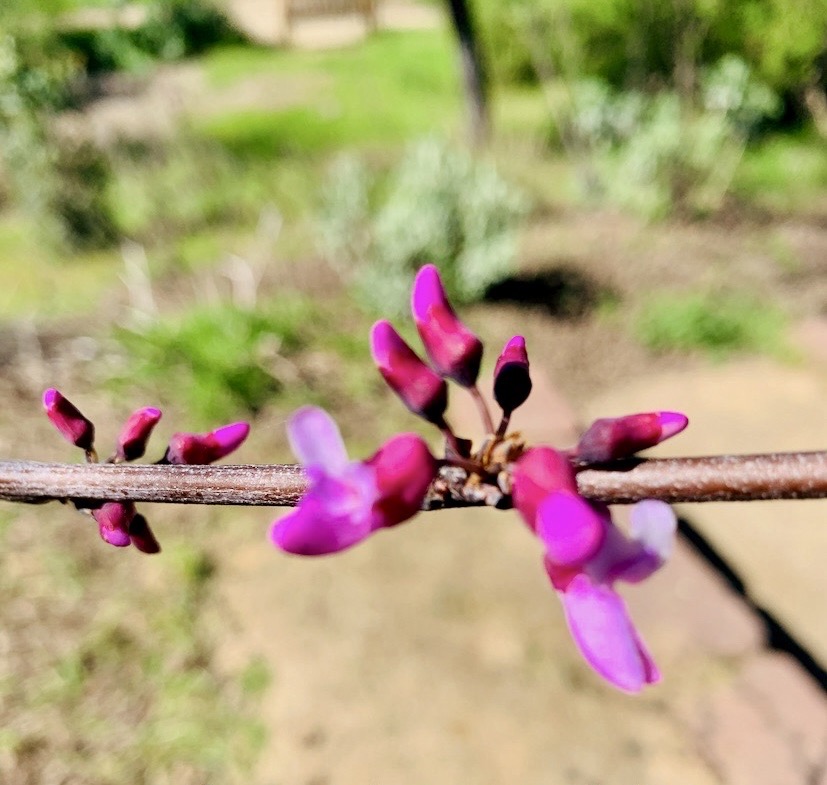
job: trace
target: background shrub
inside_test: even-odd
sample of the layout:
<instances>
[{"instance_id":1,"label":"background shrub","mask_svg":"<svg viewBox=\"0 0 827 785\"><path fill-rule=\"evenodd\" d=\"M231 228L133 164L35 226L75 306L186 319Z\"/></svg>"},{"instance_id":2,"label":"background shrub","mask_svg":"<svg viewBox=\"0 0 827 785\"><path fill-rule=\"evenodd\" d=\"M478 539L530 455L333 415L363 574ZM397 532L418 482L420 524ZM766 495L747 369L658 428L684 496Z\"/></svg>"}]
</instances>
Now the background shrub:
<instances>
[{"instance_id":1,"label":"background shrub","mask_svg":"<svg viewBox=\"0 0 827 785\"><path fill-rule=\"evenodd\" d=\"M407 309L411 276L423 263L432 262L440 267L447 289L459 303L480 299L489 286L511 272L517 249L517 227L528 206L522 194L504 180L492 166L433 138L410 145L384 183L376 183L361 163L354 159L342 159L334 166L324 192L319 234L322 251L352 284L360 300L370 308L402 312Z\"/></svg>"}]
</instances>

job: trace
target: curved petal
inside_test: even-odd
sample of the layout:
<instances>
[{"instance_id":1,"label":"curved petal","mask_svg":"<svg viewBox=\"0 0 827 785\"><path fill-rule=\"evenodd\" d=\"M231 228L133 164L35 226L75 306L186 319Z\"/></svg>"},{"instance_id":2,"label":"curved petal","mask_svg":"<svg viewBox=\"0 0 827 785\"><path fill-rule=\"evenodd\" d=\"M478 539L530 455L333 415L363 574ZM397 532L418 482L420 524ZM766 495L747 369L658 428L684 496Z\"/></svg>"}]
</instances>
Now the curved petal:
<instances>
[{"instance_id":1,"label":"curved petal","mask_svg":"<svg viewBox=\"0 0 827 785\"><path fill-rule=\"evenodd\" d=\"M539 506L537 512L537 527L536 532L544 544L549 561L558 566L569 566L581 564L588 560L598 551L605 537L606 527L601 517L585 500L573 493L561 490L549 493Z\"/></svg>"},{"instance_id":2,"label":"curved petal","mask_svg":"<svg viewBox=\"0 0 827 785\"><path fill-rule=\"evenodd\" d=\"M320 467L327 473L335 475L343 472L349 464L347 452L338 427L329 414L319 407L305 406L298 409L289 419L287 425L287 433L291 448L298 459L305 468Z\"/></svg>"},{"instance_id":3,"label":"curved petal","mask_svg":"<svg viewBox=\"0 0 827 785\"><path fill-rule=\"evenodd\" d=\"M661 678L658 669L639 637L630 619L623 599L608 586L594 583L584 574L579 574L570 581L565 591L560 593L568 625L574 639L585 659L596 672L619 689L632 693L639 692L645 685L657 682Z\"/></svg>"},{"instance_id":4,"label":"curved petal","mask_svg":"<svg viewBox=\"0 0 827 785\"><path fill-rule=\"evenodd\" d=\"M371 468L359 463L348 465L341 479L322 475L302 499L297 509L274 523L271 529L271 538L276 546L288 552L303 555L319 555L336 552L349 548L369 536L375 528L373 506L378 496L375 473Z\"/></svg>"}]
</instances>

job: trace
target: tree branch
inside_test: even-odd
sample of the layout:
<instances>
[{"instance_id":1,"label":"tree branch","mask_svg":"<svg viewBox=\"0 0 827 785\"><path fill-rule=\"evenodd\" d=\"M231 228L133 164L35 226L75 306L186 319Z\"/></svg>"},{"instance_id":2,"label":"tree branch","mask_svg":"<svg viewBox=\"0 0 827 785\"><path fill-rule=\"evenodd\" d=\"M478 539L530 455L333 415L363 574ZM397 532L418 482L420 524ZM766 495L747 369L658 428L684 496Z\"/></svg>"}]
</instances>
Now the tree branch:
<instances>
[{"instance_id":1,"label":"tree branch","mask_svg":"<svg viewBox=\"0 0 827 785\"><path fill-rule=\"evenodd\" d=\"M85 502L124 500L170 503L257 506L295 506L307 487L302 469L294 465L235 465L199 466L107 464L63 464L20 461L0 461L0 501L39 503L54 500ZM827 451L757 455L659 459L630 459L607 466L583 468L578 475L579 491L587 498L612 504L625 504L651 497L669 502L741 501L775 499L827 498ZM468 482L464 470L445 468L436 482L425 506L429 509L474 505L509 506L511 500L494 486Z\"/></svg>"}]
</instances>

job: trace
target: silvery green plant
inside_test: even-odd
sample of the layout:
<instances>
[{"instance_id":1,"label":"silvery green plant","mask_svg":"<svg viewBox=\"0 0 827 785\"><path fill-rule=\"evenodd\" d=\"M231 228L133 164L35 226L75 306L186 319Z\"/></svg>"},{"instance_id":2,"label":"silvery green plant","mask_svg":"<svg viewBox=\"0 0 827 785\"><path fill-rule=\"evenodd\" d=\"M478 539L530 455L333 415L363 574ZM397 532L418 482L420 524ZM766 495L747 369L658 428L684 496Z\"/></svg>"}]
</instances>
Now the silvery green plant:
<instances>
[{"instance_id":1,"label":"silvery green plant","mask_svg":"<svg viewBox=\"0 0 827 785\"><path fill-rule=\"evenodd\" d=\"M489 286L510 272L516 255L519 223L528 208L525 196L503 178L493 166L434 137L411 144L382 184L356 158L341 159L334 165L325 190L319 224L320 250L343 273L361 302L369 307L393 313L405 311L410 277L425 262L439 263L447 287L456 302L471 302L481 298Z\"/></svg>"},{"instance_id":2,"label":"silvery green plant","mask_svg":"<svg viewBox=\"0 0 827 785\"><path fill-rule=\"evenodd\" d=\"M569 129L585 149L589 150L602 176L602 191L609 200L648 217L661 217L675 210L706 210L716 208L725 194L749 137L760 123L777 112L780 102L772 91L753 77L747 63L729 54L703 74L697 96L691 101L672 91L661 91L652 95L631 91L617 93L604 83L590 79L574 86L570 108Z\"/></svg>"}]
</instances>

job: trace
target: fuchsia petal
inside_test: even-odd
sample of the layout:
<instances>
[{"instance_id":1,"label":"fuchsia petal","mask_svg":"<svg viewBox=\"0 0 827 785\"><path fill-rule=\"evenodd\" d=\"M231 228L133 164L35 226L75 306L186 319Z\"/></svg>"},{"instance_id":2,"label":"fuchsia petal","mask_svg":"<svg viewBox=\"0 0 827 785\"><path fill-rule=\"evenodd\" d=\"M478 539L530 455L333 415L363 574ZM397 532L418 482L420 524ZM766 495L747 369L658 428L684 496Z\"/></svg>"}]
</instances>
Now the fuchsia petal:
<instances>
[{"instance_id":1,"label":"fuchsia petal","mask_svg":"<svg viewBox=\"0 0 827 785\"><path fill-rule=\"evenodd\" d=\"M348 466L349 461L344 443L337 425L327 412L318 407L304 406L297 410L289 419L287 425L288 438L292 451L305 468L318 467L329 474L339 474Z\"/></svg>"},{"instance_id":2,"label":"fuchsia petal","mask_svg":"<svg viewBox=\"0 0 827 785\"><path fill-rule=\"evenodd\" d=\"M470 387L474 385L479 372L483 349L482 342L458 319L447 298L437 268L429 263L420 269L415 280L412 293L412 313L419 333L432 364L442 376L452 379L462 386Z\"/></svg>"},{"instance_id":3,"label":"fuchsia petal","mask_svg":"<svg viewBox=\"0 0 827 785\"><path fill-rule=\"evenodd\" d=\"M531 392L532 386L529 371L529 364L525 341L522 336L514 336L507 343L497 361L494 373L494 397L500 407L507 412L513 411L525 402Z\"/></svg>"},{"instance_id":4,"label":"fuchsia petal","mask_svg":"<svg viewBox=\"0 0 827 785\"><path fill-rule=\"evenodd\" d=\"M362 464L352 463L340 478L321 477L302 499L298 509L273 523L270 536L276 546L288 552L301 555L320 555L337 552L353 546L371 534L374 529L373 507L378 495L374 470Z\"/></svg>"},{"instance_id":5,"label":"fuchsia petal","mask_svg":"<svg viewBox=\"0 0 827 785\"><path fill-rule=\"evenodd\" d=\"M419 436L412 434L400 434L390 439L365 463L375 471L379 496L374 509L375 525L386 527L401 523L419 512L426 493L437 471L437 464L426 444Z\"/></svg>"},{"instance_id":6,"label":"fuchsia petal","mask_svg":"<svg viewBox=\"0 0 827 785\"><path fill-rule=\"evenodd\" d=\"M136 460L144 455L147 442L154 428L161 418L162 414L159 409L152 407L144 407L131 414L124 425L116 443L116 455L118 459L126 461Z\"/></svg>"},{"instance_id":7,"label":"fuchsia petal","mask_svg":"<svg viewBox=\"0 0 827 785\"><path fill-rule=\"evenodd\" d=\"M129 526L135 514L135 505L131 502L106 502L99 508L92 511L92 515L98 524L100 536L108 543L117 547L124 547L130 545Z\"/></svg>"},{"instance_id":8,"label":"fuchsia petal","mask_svg":"<svg viewBox=\"0 0 827 785\"><path fill-rule=\"evenodd\" d=\"M65 439L74 445L87 451L92 451L95 432L93 423L86 418L74 405L57 390L49 387L43 394L43 404L49 419Z\"/></svg>"},{"instance_id":9,"label":"fuchsia petal","mask_svg":"<svg viewBox=\"0 0 827 785\"><path fill-rule=\"evenodd\" d=\"M516 463L512 475L513 484L512 491L514 506L532 530L537 530L537 510L545 498L553 491L562 490L578 493L574 472L567 458L561 453L549 447L542 446L526 450Z\"/></svg>"},{"instance_id":10,"label":"fuchsia petal","mask_svg":"<svg viewBox=\"0 0 827 785\"><path fill-rule=\"evenodd\" d=\"M565 591L560 593L570 631L584 658L597 673L621 690L633 693L638 692L647 684L656 683L660 678L659 672L647 649L640 639L630 619L623 599L608 586L593 583L586 575L580 574L570 581Z\"/></svg>"},{"instance_id":11,"label":"fuchsia petal","mask_svg":"<svg viewBox=\"0 0 827 785\"><path fill-rule=\"evenodd\" d=\"M592 558L604 541L606 530L606 525L600 515L584 499L569 491L561 490L550 493L539 506L537 513L537 534L545 546L548 559L557 566L568 567L579 565Z\"/></svg>"},{"instance_id":12,"label":"fuchsia petal","mask_svg":"<svg viewBox=\"0 0 827 785\"><path fill-rule=\"evenodd\" d=\"M447 407L447 386L445 381L423 362L387 320L380 320L373 325L370 335L371 352L375 363L386 382L412 412L437 425L442 425L445 411Z\"/></svg>"},{"instance_id":13,"label":"fuchsia petal","mask_svg":"<svg viewBox=\"0 0 827 785\"><path fill-rule=\"evenodd\" d=\"M637 452L654 446L683 430L688 425L688 419L682 414L675 412L652 412L629 415L618 418L604 418L594 421L581 438L577 447L577 456L582 461L592 463L606 462L630 456Z\"/></svg>"}]
</instances>

